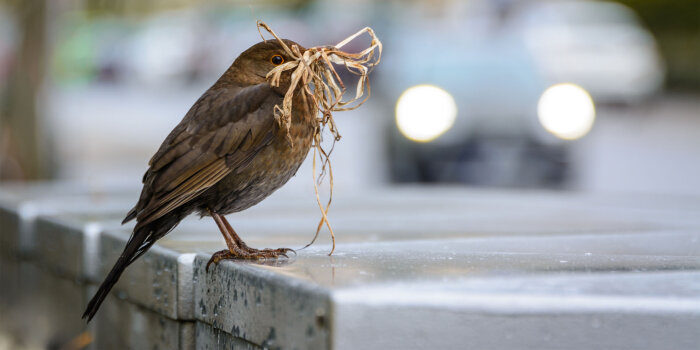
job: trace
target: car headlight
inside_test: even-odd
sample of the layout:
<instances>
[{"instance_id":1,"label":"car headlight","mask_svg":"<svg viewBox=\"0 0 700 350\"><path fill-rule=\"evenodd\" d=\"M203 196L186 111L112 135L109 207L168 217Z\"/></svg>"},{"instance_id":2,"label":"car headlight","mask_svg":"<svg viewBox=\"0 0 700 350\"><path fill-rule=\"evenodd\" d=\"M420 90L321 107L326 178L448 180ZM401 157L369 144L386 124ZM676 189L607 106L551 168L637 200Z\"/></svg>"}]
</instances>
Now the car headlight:
<instances>
[{"instance_id":1,"label":"car headlight","mask_svg":"<svg viewBox=\"0 0 700 350\"><path fill-rule=\"evenodd\" d=\"M577 85L568 83L562 83L553 85L544 91L541 96L538 103L538 115L540 123L547 131L559 138L566 140L575 140L587 134L591 129L594 123L595 117L595 108L593 100L586 90Z\"/></svg>"},{"instance_id":2,"label":"car headlight","mask_svg":"<svg viewBox=\"0 0 700 350\"><path fill-rule=\"evenodd\" d=\"M408 89L402 93L397 101L396 108L396 121L398 128L405 137L414 141L421 142L429 142L437 138L451 128L455 121L457 113L457 107L454 99L450 93L445 90L433 85L418 85Z\"/></svg>"}]
</instances>

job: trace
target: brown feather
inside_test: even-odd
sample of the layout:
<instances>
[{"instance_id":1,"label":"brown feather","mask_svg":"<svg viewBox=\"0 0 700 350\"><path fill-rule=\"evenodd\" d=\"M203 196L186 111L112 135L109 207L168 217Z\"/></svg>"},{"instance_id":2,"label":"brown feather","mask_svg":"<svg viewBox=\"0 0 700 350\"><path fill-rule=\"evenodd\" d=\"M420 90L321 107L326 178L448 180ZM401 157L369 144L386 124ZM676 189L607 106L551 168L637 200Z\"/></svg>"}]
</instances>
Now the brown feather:
<instances>
[{"instance_id":1,"label":"brown feather","mask_svg":"<svg viewBox=\"0 0 700 350\"><path fill-rule=\"evenodd\" d=\"M282 104L284 93L290 88L291 72L283 75L278 86L271 86L264 77L275 67L269 58L273 55L286 55L279 43L270 41L258 43L240 55L218 81L198 99L182 120L166 138L149 162L149 168L143 176L143 188L137 204L127 215L124 222L136 218L137 222L131 237L119 259L88 305L83 317L91 319L126 267L150 248L153 244L176 226L183 218L192 213L224 215L246 209L267 197L291 178L305 158L312 143L317 111L314 106L304 104L296 99L290 131L281 130L275 117L274 106ZM292 148L288 134L293 140Z\"/></svg>"},{"instance_id":2,"label":"brown feather","mask_svg":"<svg viewBox=\"0 0 700 350\"><path fill-rule=\"evenodd\" d=\"M221 93L217 91L205 93L195 104L180 124L171 133L151 160L151 167L146 173L142 196L135 210L139 222L144 224L154 221L169 211L182 205L213 185L230 172L248 164L250 159L263 147L268 145L274 134L276 126L272 110L273 102L281 101L281 96L266 84L260 84L254 86L234 89L235 95ZM215 99L228 98L224 103L212 104ZM221 104L227 113L215 113L221 111ZM216 104L220 108L211 108ZM221 171L222 167L226 167L226 171Z\"/></svg>"},{"instance_id":3,"label":"brown feather","mask_svg":"<svg viewBox=\"0 0 700 350\"><path fill-rule=\"evenodd\" d=\"M154 213L144 210L139 216L139 224L147 224L169 212L195 197L200 193L215 184L232 171L226 165L224 159L220 159L204 168L167 195L153 204L147 207L157 209Z\"/></svg>"}]
</instances>

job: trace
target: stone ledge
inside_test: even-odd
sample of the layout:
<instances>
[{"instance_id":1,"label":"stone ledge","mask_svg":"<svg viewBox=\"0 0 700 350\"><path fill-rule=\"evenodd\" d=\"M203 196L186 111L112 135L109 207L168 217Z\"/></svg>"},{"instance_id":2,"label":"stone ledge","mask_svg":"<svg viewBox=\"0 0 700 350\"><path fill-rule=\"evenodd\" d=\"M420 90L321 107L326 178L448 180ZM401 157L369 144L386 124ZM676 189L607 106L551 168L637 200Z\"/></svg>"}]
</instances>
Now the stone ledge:
<instances>
[{"instance_id":1,"label":"stone ledge","mask_svg":"<svg viewBox=\"0 0 700 350\"><path fill-rule=\"evenodd\" d=\"M195 315L198 321L209 324L234 336L269 349L328 349L330 340L332 311L329 290L304 280L279 274L274 271L261 269L249 263L222 262L207 273L205 267L210 256L197 255L195 262L194 280L195 292Z\"/></svg>"},{"instance_id":2,"label":"stone ledge","mask_svg":"<svg viewBox=\"0 0 700 350\"><path fill-rule=\"evenodd\" d=\"M157 313L125 300L115 297L113 293L105 301L100 311L95 318L95 341L93 345L93 349L142 349L187 350L195 349L195 330L194 322L186 322L174 320L164 315Z\"/></svg>"},{"instance_id":3,"label":"stone ledge","mask_svg":"<svg viewBox=\"0 0 700 350\"><path fill-rule=\"evenodd\" d=\"M190 260L189 266L181 266L181 253L155 245L149 251L127 268L114 288L114 292L122 294L128 300L175 320L193 320L192 311L192 293L181 289L191 289L192 273L191 274L192 265ZM131 233L125 229L103 232L100 242L100 276L106 276L121 253ZM180 272L184 272L181 279Z\"/></svg>"},{"instance_id":4,"label":"stone ledge","mask_svg":"<svg viewBox=\"0 0 700 350\"><path fill-rule=\"evenodd\" d=\"M115 214L102 213L100 214L61 214L42 216L37 217L34 226L34 247L37 263L56 272L81 281L93 283L99 283L102 276L98 274L97 267L100 261L98 248L101 233L105 228L116 227L118 223Z\"/></svg>"},{"instance_id":5,"label":"stone ledge","mask_svg":"<svg viewBox=\"0 0 700 350\"><path fill-rule=\"evenodd\" d=\"M193 349L243 348L300 349L511 348L515 349L662 348L687 349L700 342L700 290L696 281L700 278L700 198L689 197L601 196L532 191L522 192L438 188L388 189L336 199L332 217L339 245L331 258L328 237L323 233L318 243L291 258L270 263L223 262L206 273L204 267L212 252L226 247L212 220L189 218L129 267L91 326L97 349L113 346ZM46 334L30 334L44 342L69 337L85 329L78 315L122 250L130 234L130 227L117 227L135 195L115 195L112 201L74 190L29 187L25 190L0 188L0 234L3 283L13 282L0 293L3 315L30 315L28 324L47 324ZM293 198L273 198L243 213L229 216L232 223L252 247L302 246L312 236L319 213ZM3 331L14 325L2 321Z\"/></svg>"},{"instance_id":6,"label":"stone ledge","mask_svg":"<svg viewBox=\"0 0 700 350\"><path fill-rule=\"evenodd\" d=\"M63 213L86 214L100 214L121 211L129 207L130 199L122 193L116 193L112 191L92 192L79 188L62 184L39 183L30 185L4 185L0 187L0 225L3 229L0 233L0 254L10 253L18 257L34 255L36 241L34 224L39 216L54 215Z\"/></svg>"}]
</instances>

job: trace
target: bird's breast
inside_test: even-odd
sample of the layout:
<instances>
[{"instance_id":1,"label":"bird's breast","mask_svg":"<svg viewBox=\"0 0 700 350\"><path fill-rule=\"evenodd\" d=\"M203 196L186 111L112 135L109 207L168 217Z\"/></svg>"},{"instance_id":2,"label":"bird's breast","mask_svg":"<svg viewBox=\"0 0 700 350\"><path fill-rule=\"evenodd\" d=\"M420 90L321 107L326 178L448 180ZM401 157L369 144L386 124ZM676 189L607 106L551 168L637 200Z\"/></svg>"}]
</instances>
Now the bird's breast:
<instances>
[{"instance_id":1,"label":"bird's breast","mask_svg":"<svg viewBox=\"0 0 700 350\"><path fill-rule=\"evenodd\" d=\"M292 118L289 130L277 126L271 143L260 150L244 168L233 171L208 191L208 205L219 214L226 214L244 210L258 203L286 183L296 172L305 159L312 144L315 125L316 110L313 106L297 104L295 98L292 111Z\"/></svg>"}]
</instances>

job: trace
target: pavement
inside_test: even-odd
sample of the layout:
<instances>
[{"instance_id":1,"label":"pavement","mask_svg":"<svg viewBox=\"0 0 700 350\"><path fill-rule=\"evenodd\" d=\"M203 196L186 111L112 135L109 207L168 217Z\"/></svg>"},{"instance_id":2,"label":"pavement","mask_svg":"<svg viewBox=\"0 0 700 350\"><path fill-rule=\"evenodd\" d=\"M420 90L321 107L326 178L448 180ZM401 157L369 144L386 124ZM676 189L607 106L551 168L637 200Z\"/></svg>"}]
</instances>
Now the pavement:
<instances>
[{"instance_id":1,"label":"pavement","mask_svg":"<svg viewBox=\"0 0 700 350\"><path fill-rule=\"evenodd\" d=\"M590 134L576 142L572 143L574 173L573 188L585 191L629 193L662 193L684 195L700 195L700 122L700 97L696 94L669 94L651 99L640 105L626 106L598 106L596 123Z\"/></svg>"}]
</instances>

